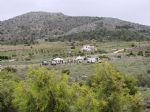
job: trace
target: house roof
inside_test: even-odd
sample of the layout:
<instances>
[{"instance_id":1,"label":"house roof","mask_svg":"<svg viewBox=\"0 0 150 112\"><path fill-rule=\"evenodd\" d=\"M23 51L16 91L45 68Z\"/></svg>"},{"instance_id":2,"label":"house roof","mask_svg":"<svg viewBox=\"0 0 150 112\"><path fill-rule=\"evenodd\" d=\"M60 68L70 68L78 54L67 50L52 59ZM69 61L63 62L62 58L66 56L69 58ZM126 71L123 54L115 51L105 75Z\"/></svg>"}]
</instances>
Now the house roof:
<instances>
[{"instance_id":1,"label":"house roof","mask_svg":"<svg viewBox=\"0 0 150 112\"><path fill-rule=\"evenodd\" d=\"M56 61L60 60L64 61L63 60L62 58L56 58L52 60Z\"/></svg>"},{"instance_id":2,"label":"house roof","mask_svg":"<svg viewBox=\"0 0 150 112\"><path fill-rule=\"evenodd\" d=\"M79 56L75 59L78 60L83 60L85 58L80 56Z\"/></svg>"}]
</instances>

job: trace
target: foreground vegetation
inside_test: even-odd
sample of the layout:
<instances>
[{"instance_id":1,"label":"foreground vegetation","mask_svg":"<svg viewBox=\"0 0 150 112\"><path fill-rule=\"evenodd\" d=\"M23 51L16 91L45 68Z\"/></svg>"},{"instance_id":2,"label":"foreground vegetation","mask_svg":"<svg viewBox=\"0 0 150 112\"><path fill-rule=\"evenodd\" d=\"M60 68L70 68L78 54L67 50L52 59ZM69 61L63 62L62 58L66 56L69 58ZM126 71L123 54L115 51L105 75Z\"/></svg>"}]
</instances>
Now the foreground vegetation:
<instances>
[{"instance_id":1,"label":"foreground vegetation","mask_svg":"<svg viewBox=\"0 0 150 112\"><path fill-rule=\"evenodd\" d=\"M10 69L1 70L0 75L0 111L7 112L36 112L142 112L144 109L144 105L142 97L137 88L135 79L120 72L107 62L104 62L96 65L96 72L92 74L86 82L77 82L71 81L71 77L65 74L57 74L57 71L46 69L48 68L38 68L34 69L30 68L27 75L26 74L25 80L19 80L16 76L14 70Z\"/></svg>"}]
</instances>

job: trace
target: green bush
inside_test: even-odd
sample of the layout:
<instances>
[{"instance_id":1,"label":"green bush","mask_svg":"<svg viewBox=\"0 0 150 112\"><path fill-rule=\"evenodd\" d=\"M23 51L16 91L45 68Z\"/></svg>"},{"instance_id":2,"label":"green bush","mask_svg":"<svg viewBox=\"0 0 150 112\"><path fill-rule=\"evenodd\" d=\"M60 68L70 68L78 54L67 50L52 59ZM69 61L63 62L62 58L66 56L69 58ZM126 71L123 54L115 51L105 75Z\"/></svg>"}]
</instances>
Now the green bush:
<instances>
[{"instance_id":1,"label":"green bush","mask_svg":"<svg viewBox=\"0 0 150 112\"><path fill-rule=\"evenodd\" d=\"M107 53L107 51L98 49L98 51L97 52L101 54Z\"/></svg>"},{"instance_id":2,"label":"green bush","mask_svg":"<svg viewBox=\"0 0 150 112\"><path fill-rule=\"evenodd\" d=\"M134 42L132 45L131 43L131 47L135 47L135 46Z\"/></svg>"},{"instance_id":3,"label":"green bush","mask_svg":"<svg viewBox=\"0 0 150 112\"><path fill-rule=\"evenodd\" d=\"M4 60L8 60L12 58L9 56L0 56L0 59Z\"/></svg>"},{"instance_id":4,"label":"green bush","mask_svg":"<svg viewBox=\"0 0 150 112\"><path fill-rule=\"evenodd\" d=\"M124 74L115 69L113 66L106 62L103 62L97 65L97 71L96 75L90 77L88 83L88 84L96 93L99 97L101 100L101 98L105 101L107 105L102 109L102 112L124 112L122 111L129 112L142 112L143 110L143 106L144 104L141 97L138 93L138 90L136 86L136 81L134 78L134 77L127 76ZM122 108L125 107L127 108Z\"/></svg>"},{"instance_id":5,"label":"green bush","mask_svg":"<svg viewBox=\"0 0 150 112\"><path fill-rule=\"evenodd\" d=\"M106 55L100 55L99 58L103 59L104 58L108 59L108 56Z\"/></svg>"},{"instance_id":6,"label":"green bush","mask_svg":"<svg viewBox=\"0 0 150 112\"><path fill-rule=\"evenodd\" d=\"M17 72L17 69L16 69L12 67L6 67L3 69L1 70L4 71L15 73Z\"/></svg>"},{"instance_id":7,"label":"green bush","mask_svg":"<svg viewBox=\"0 0 150 112\"><path fill-rule=\"evenodd\" d=\"M58 54L53 54L53 56L51 57L55 58L59 56Z\"/></svg>"},{"instance_id":8,"label":"green bush","mask_svg":"<svg viewBox=\"0 0 150 112\"><path fill-rule=\"evenodd\" d=\"M71 49L75 49L75 46L71 46Z\"/></svg>"},{"instance_id":9,"label":"green bush","mask_svg":"<svg viewBox=\"0 0 150 112\"><path fill-rule=\"evenodd\" d=\"M139 51L137 55L142 56L143 56L143 51Z\"/></svg>"},{"instance_id":10,"label":"green bush","mask_svg":"<svg viewBox=\"0 0 150 112\"><path fill-rule=\"evenodd\" d=\"M150 74L150 70L147 70L147 73Z\"/></svg>"},{"instance_id":11,"label":"green bush","mask_svg":"<svg viewBox=\"0 0 150 112\"><path fill-rule=\"evenodd\" d=\"M138 82L138 86L145 87L150 87L150 75L148 74L139 74L141 75L137 75ZM148 70L147 72L149 72Z\"/></svg>"},{"instance_id":12,"label":"green bush","mask_svg":"<svg viewBox=\"0 0 150 112\"><path fill-rule=\"evenodd\" d=\"M0 112L15 112L17 111L12 102L13 98L14 98L13 95L14 89L17 83L18 83L18 79L16 75L10 72L5 71L1 71L0 74Z\"/></svg>"},{"instance_id":13,"label":"green bush","mask_svg":"<svg viewBox=\"0 0 150 112\"><path fill-rule=\"evenodd\" d=\"M136 56L132 51L128 54L126 55L128 56Z\"/></svg>"},{"instance_id":14,"label":"green bush","mask_svg":"<svg viewBox=\"0 0 150 112\"><path fill-rule=\"evenodd\" d=\"M69 75L70 75L70 70L66 69L61 71L63 72L62 73Z\"/></svg>"},{"instance_id":15,"label":"green bush","mask_svg":"<svg viewBox=\"0 0 150 112\"><path fill-rule=\"evenodd\" d=\"M79 51L77 55L82 56L86 55L85 54L84 52Z\"/></svg>"},{"instance_id":16,"label":"green bush","mask_svg":"<svg viewBox=\"0 0 150 112\"><path fill-rule=\"evenodd\" d=\"M145 52L145 57L150 57L150 51L148 50L146 51Z\"/></svg>"},{"instance_id":17,"label":"green bush","mask_svg":"<svg viewBox=\"0 0 150 112\"><path fill-rule=\"evenodd\" d=\"M30 57L26 57L25 60L26 61L30 61L32 59Z\"/></svg>"},{"instance_id":18,"label":"green bush","mask_svg":"<svg viewBox=\"0 0 150 112\"><path fill-rule=\"evenodd\" d=\"M18 55L14 54L13 53L12 57L16 57Z\"/></svg>"}]
</instances>

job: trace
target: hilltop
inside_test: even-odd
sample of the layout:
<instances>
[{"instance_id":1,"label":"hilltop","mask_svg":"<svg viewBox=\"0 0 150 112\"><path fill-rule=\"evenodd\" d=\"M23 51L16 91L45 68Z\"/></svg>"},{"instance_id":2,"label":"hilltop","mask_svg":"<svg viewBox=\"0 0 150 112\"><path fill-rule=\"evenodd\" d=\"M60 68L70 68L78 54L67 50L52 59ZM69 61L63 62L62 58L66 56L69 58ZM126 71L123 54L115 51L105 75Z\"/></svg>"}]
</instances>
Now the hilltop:
<instances>
[{"instance_id":1,"label":"hilltop","mask_svg":"<svg viewBox=\"0 0 150 112\"><path fill-rule=\"evenodd\" d=\"M65 15L62 13L58 13L38 12L31 12L24 14L4 21L0 21L0 40L3 41L8 40L13 41L13 40L17 41L21 40L26 41L33 41L37 39L58 40L73 40L93 39L100 40L111 40L115 39L126 40L149 40L150 38L150 26L142 25L125 21L118 19L114 18L98 17L76 16L69 16Z\"/></svg>"}]
</instances>

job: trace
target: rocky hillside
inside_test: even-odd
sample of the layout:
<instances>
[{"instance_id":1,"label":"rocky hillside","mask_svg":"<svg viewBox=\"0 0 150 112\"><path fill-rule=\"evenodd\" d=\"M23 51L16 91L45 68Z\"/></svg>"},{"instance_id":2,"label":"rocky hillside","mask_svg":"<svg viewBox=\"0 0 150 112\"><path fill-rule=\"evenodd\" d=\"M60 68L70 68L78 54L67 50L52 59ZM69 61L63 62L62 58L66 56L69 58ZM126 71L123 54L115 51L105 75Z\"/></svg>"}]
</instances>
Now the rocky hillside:
<instances>
[{"instance_id":1,"label":"rocky hillside","mask_svg":"<svg viewBox=\"0 0 150 112\"><path fill-rule=\"evenodd\" d=\"M95 33L97 38L101 37L105 39L105 38L109 36L110 38L113 37L115 32L128 31L126 32L134 33L140 37L138 38L149 39L150 37L150 27L148 26L133 23L113 18L89 17L77 17L67 16L61 13L57 13L37 12L29 12L31 13L27 13L20 16L15 17L11 19L0 22L0 39L1 41L10 40L26 40L45 39L57 39L58 37L62 39L65 39L65 37L69 38L73 38L74 36L78 37L82 34L84 38L86 38L85 36L90 34L90 38L95 37ZM103 35L101 34L104 30L108 34ZM115 38L119 38L120 35ZM112 33L109 32L114 32Z\"/></svg>"}]
</instances>

